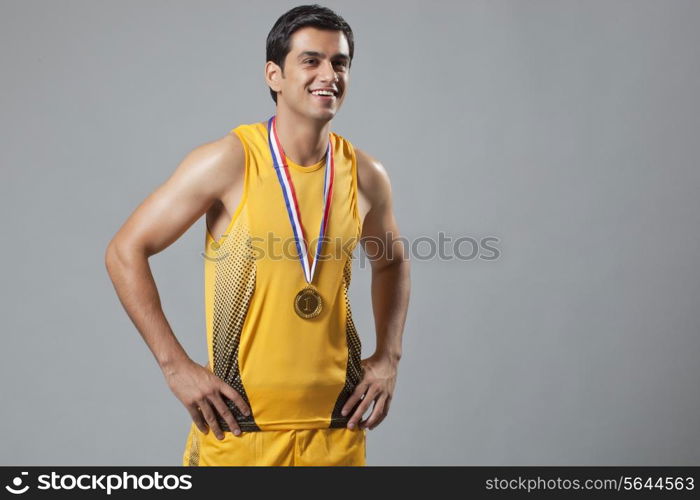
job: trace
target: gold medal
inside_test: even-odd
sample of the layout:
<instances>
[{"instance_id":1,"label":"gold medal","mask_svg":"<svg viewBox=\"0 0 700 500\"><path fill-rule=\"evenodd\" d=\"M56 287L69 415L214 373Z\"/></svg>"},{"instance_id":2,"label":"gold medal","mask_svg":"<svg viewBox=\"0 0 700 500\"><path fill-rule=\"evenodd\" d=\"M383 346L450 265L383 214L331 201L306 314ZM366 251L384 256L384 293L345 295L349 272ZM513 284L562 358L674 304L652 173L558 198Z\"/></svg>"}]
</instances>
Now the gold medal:
<instances>
[{"instance_id":1,"label":"gold medal","mask_svg":"<svg viewBox=\"0 0 700 500\"><path fill-rule=\"evenodd\" d=\"M297 315L305 319L313 318L319 315L322 310L322 299L320 295L313 287L307 286L297 294L294 300L294 307Z\"/></svg>"}]
</instances>

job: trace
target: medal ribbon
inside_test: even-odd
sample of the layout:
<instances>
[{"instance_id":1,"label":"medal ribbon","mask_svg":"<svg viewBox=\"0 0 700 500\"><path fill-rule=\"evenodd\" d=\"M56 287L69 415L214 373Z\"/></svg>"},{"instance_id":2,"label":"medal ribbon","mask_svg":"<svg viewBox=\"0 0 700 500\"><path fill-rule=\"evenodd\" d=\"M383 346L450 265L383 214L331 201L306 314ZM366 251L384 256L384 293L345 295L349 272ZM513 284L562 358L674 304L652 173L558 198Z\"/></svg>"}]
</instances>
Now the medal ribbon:
<instances>
[{"instance_id":1,"label":"medal ribbon","mask_svg":"<svg viewBox=\"0 0 700 500\"><path fill-rule=\"evenodd\" d=\"M306 281L311 284L314 275L319 253L329 217L334 176L334 158L330 135L326 155L325 173L323 195L324 210L319 233L319 239L313 261L309 268L306 240L306 233L302 224L296 195L284 152L276 132L276 116L272 115L268 122L268 141L276 173L281 186L289 219L292 227L299 256Z\"/></svg>"}]
</instances>

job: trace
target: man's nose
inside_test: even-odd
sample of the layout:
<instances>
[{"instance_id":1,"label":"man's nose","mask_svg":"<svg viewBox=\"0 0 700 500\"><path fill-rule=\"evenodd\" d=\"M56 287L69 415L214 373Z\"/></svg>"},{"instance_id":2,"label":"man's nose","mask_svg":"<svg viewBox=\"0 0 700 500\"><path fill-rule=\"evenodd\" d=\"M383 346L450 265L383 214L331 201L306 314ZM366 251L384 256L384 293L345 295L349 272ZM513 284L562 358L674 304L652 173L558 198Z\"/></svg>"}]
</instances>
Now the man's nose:
<instances>
[{"instance_id":1,"label":"man's nose","mask_svg":"<svg viewBox=\"0 0 700 500\"><path fill-rule=\"evenodd\" d=\"M321 74L321 78L323 81L332 82L337 79L337 72L336 74L332 61L322 65Z\"/></svg>"}]
</instances>

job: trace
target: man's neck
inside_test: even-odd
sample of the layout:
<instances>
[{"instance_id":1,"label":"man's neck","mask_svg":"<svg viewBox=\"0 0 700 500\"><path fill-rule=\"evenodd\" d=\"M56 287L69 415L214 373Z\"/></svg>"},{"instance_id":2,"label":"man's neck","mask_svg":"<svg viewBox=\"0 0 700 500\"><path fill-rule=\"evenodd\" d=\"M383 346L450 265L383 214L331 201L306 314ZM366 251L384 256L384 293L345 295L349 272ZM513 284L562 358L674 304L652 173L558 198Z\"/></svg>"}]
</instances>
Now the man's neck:
<instances>
[{"instance_id":1,"label":"man's neck","mask_svg":"<svg viewBox=\"0 0 700 500\"><path fill-rule=\"evenodd\" d=\"M278 137L286 156L293 162L302 166L311 166L322 160L327 150L331 121L325 122L310 120L295 114L285 107L277 105L276 114L276 128Z\"/></svg>"}]
</instances>

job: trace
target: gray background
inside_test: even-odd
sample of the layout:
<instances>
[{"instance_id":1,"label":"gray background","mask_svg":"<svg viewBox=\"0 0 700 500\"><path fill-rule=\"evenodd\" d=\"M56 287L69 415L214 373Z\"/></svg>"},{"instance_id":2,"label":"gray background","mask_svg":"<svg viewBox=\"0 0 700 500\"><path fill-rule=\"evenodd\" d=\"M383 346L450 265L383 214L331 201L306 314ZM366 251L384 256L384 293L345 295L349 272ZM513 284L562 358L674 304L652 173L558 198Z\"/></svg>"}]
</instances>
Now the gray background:
<instances>
[{"instance_id":1,"label":"gray background","mask_svg":"<svg viewBox=\"0 0 700 500\"><path fill-rule=\"evenodd\" d=\"M413 288L396 391L388 419L368 435L368 465L699 465L698 335L700 184L698 168L700 2L685 1L331 2L325 4L344 16L355 32L356 50L348 96L332 128L380 160L391 174L400 229L408 239L439 235L499 238L497 260L413 259ZM0 465L179 465L191 418L169 389L150 352L118 302L102 262L106 244L131 211L168 176L188 151L240 124L266 119L275 111L263 79L265 37L278 16L298 3L122 1L4 1L0 4L2 245ZM196 362L206 362L202 279L203 217L179 241L150 260L166 314L180 340ZM368 267L354 268L351 299L366 358L374 349Z\"/></svg>"}]
</instances>

